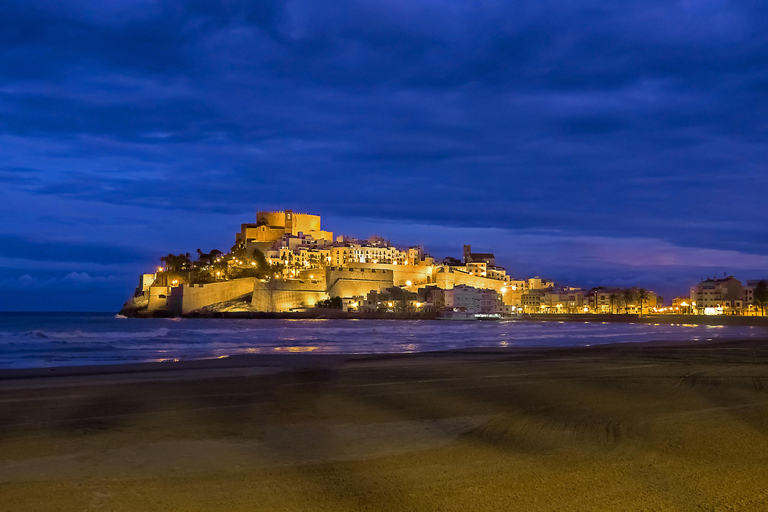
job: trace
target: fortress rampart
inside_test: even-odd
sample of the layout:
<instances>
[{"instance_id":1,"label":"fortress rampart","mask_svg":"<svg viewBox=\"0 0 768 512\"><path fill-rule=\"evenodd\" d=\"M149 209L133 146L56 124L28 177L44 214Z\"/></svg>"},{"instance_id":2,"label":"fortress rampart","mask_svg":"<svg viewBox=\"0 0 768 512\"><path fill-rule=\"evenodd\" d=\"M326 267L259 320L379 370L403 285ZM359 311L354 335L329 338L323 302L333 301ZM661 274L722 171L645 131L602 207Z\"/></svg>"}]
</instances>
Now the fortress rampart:
<instances>
[{"instance_id":1,"label":"fortress rampart","mask_svg":"<svg viewBox=\"0 0 768 512\"><path fill-rule=\"evenodd\" d=\"M274 280L266 282L256 281L253 290L252 306L260 311L273 312L283 312L306 307L312 307L319 301L332 297L351 297L366 294L372 290L381 290L393 286L393 274L391 270L341 267L331 267L326 270L318 269L302 272L298 279L280 280Z\"/></svg>"},{"instance_id":2,"label":"fortress rampart","mask_svg":"<svg viewBox=\"0 0 768 512\"><path fill-rule=\"evenodd\" d=\"M215 303L228 301L252 292L255 278L244 278L226 281L202 284L187 284L172 288L152 286L149 290L149 297L148 312L164 311L175 315L187 313Z\"/></svg>"},{"instance_id":3,"label":"fortress rampart","mask_svg":"<svg viewBox=\"0 0 768 512\"><path fill-rule=\"evenodd\" d=\"M412 286L416 287L434 283L434 276L439 268L432 265L416 265L360 263L354 263L349 266L355 268L392 272L392 285L397 286L406 286L410 280Z\"/></svg>"},{"instance_id":4,"label":"fortress rampart","mask_svg":"<svg viewBox=\"0 0 768 512\"><path fill-rule=\"evenodd\" d=\"M302 213L295 213L290 210L278 211L270 212L262 211L257 213L257 224L266 224L272 227L283 228L286 234L296 235L300 232L308 233L315 231L321 231L321 217L318 215L314 215Z\"/></svg>"},{"instance_id":5,"label":"fortress rampart","mask_svg":"<svg viewBox=\"0 0 768 512\"><path fill-rule=\"evenodd\" d=\"M434 282L439 288L446 289L451 289L458 285L467 285L475 288L488 289L493 289L500 293L502 288L510 286L508 282L480 276L457 270L449 271L449 267L445 267L436 273ZM506 303L519 305L520 292L516 293L507 292L504 296Z\"/></svg>"},{"instance_id":6,"label":"fortress rampart","mask_svg":"<svg viewBox=\"0 0 768 512\"><path fill-rule=\"evenodd\" d=\"M374 269L350 267L331 267L327 272L327 288L329 297L351 297L366 294L372 290L379 291L389 287L393 286L393 271L386 269Z\"/></svg>"},{"instance_id":7,"label":"fortress rampart","mask_svg":"<svg viewBox=\"0 0 768 512\"><path fill-rule=\"evenodd\" d=\"M284 312L303 307L312 307L318 302L328 298L325 280L294 279L288 280L256 281L253 288L252 306L260 311L269 312Z\"/></svg>"}]
</instances>

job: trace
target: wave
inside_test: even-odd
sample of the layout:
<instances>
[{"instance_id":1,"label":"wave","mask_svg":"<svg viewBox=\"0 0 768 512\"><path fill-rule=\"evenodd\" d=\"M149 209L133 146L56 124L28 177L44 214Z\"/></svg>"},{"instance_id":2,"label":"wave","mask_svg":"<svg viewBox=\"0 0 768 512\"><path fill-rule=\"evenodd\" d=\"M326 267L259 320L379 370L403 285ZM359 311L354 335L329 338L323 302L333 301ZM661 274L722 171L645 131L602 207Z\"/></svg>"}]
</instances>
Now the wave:
<instances>
[{"instance_id":1,"label":"wave","mask_svg":"<svg viewBox=\"0 0 768 512\"><path fill-rule=\"evenodd\" d=\"M77 330L69 331L53 331L39 330L27 331L16 334L13 337L24 339L41 339L45 340L80 339L147 339L165 337L172 331L167 328L160 328L150 331L104 331L106 332Z\"/></svg>"}]
</instances>

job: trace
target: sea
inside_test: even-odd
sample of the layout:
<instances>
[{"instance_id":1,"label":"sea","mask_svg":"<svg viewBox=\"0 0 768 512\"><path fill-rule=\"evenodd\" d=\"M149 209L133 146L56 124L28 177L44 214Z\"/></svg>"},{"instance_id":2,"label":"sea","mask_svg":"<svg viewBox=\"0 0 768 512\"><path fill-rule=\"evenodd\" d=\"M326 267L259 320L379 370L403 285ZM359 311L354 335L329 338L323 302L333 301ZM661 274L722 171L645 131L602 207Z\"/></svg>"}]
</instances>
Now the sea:
<instances>
[{"instance_id":1,"label":"sea","mask_svg":"<svg viewBox=\"0 0 768 512\"><path fill-rule=\"evenodd\" d=\"M611 343L662 341L702 341L724 339L768 338L768 327L687 325L683 324L664 325L590 322L477 321L471 322L429 320L355 320L343 319L321 320L247 319L134 319L108 313L0 313L0 369L113 364L218 358L242 354L310 353L331 354L367 354L423 352L484 347L572 347Z\"/></svg>"}]
</instances>

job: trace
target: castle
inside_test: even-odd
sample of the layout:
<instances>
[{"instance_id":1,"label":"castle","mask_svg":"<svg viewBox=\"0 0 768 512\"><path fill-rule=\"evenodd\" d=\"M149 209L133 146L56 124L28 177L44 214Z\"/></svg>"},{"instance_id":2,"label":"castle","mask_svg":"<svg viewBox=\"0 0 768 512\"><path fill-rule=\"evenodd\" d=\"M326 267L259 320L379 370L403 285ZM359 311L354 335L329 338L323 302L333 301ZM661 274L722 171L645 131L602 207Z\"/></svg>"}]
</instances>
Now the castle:
<instances>
[{"instance_id":1,"label":"castle","mask_svg":"<svg viewBox=\"0 0 768 512\"><path fill-rule=\"evenodd\" d=\"M318 302L334 297L345 299L348 304L354 304L371 292L378 292L397 287L413 292L426 285L445 290L461 285L497 291L501 302L508 305L519 304L521 294L527 287L526 281L512 279L503 268L497 267L492 254L472 253L470 246L464 246L464 262L451 258L438 262L418 246L398 247L381 237L362 240L346 236L333 237L333 232L321 230L321 216L286 211L258 211L255 223L244 223L236 236L232 251L209 263L217 266L215 282L196 283L182 275L169 281L168 270L142 276L140 293L146 295L150 312L162 311L172 314L185 314L205 306L251 295L250 304L254 310L272 312L294 311L315 306ZM269 270L267 276L257 277L241 276L256 266L255 255L258 251L263 255ZM201 270L208 271L209 265L202 265Z\"/></svg>"}]
</instances>

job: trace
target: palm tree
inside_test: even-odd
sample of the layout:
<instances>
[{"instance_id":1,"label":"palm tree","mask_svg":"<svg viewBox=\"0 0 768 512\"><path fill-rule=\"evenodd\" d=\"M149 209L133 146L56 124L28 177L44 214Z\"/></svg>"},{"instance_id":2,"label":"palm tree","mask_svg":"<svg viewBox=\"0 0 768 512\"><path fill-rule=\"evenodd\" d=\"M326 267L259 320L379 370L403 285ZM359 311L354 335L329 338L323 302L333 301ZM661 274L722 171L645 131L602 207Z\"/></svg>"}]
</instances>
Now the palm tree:
<instances>
[{"instance_id":1,"label":"palm tree","mask_svg":"<svg viewBox=\"0 0 768 512\"><path fill-rule=\"evenodd\" d=\"M759 306L762 311L762 315L765 316L766 304L768 304L768 284L765 280L761 280L756 284L754 291L754 302Z\"/></svg>"},{"instance_id":2,"label":"palm tree","mask_svg":"<svg viewBox=\"0 0 768 512\"><path fill-rule=\"evenodd\" d=\"M628 308L630 304L634 299L634 294L632 290L628 288L623 291L623 297L625 312L625 314L628 314Z\"/></svg>"},{"instance_id":3,"label":"palm tree","mask_svg":"<svg viewBox=\"0 0 768 512\"><path fill-rule=\"evenodd\" d=\"M642 288L640 288L637 293L636 297L640 305L640 316L642 317L644 302L648 299L648 295L647 291Z\"/></svg>"}]
</instances>

